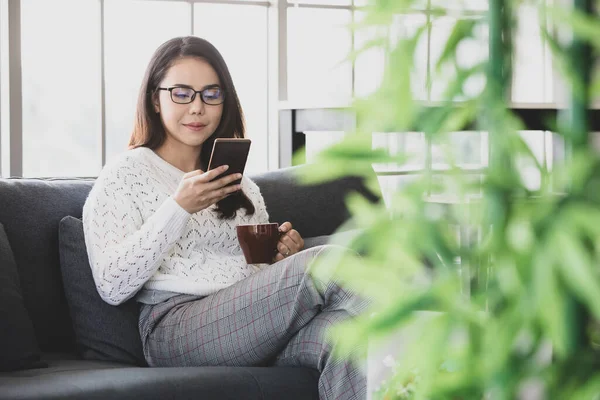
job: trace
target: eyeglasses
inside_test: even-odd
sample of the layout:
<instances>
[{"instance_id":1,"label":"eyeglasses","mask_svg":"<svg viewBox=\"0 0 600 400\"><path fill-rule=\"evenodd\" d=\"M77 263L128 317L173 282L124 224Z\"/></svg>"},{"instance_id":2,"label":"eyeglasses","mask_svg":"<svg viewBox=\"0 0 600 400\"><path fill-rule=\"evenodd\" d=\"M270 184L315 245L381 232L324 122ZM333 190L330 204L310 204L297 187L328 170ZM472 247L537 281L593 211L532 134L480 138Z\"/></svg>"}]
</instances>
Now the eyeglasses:
<instances>
[{"instance_id":1,"label":"eyeglasses","mask_svg":"<svg viewBox=\"0 0 600 400\"><path fill-rule=\"evenodd\" d=\"M156 90L165 90L170 92L171 99L174 103L181 104L189 104L195 100L196 94L200 94L201 101L208 105L218 105L224 103L224 92L219 86L209 87L199 91L197 91L191 88L177 86L166 88L160 87Z\"/></svg>"}]
</instances>

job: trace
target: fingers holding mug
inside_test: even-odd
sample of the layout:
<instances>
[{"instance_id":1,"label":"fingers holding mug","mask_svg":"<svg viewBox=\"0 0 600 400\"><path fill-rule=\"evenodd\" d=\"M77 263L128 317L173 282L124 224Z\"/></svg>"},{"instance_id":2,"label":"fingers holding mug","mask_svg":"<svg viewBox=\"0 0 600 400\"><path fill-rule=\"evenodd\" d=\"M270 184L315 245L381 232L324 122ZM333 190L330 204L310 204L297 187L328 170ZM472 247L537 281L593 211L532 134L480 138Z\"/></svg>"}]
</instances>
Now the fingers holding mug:
<instances>
[{"instance_id":1,"label":"fingers holding mug","mask_svg":"<svg viewBox=\"0 0 600 400\"><path fill-rule=\"evenodd\" d=\"M282 256L282 259L287 257L291 255L293 250L292 249L291 247L284 243L285 242L280 241L277 246L278 254Z\"/></svg>"}]
</instances>

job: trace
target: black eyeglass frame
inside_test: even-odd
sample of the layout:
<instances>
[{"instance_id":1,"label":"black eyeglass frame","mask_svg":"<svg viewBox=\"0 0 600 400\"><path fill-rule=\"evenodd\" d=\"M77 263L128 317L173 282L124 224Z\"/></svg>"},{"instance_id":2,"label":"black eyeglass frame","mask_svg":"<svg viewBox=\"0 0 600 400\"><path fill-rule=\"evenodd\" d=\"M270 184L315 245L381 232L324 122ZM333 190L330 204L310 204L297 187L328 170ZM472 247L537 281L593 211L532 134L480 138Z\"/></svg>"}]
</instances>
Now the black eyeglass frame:
<instances>
[{"instance_id":1,"label":"black eyeglass frame","mask_svg":"<svg viewBox=\"0 0 600 400\"><path fill-rule=\"evenodd\" d=\"M192 103L195 99L197 94L200 94L200 98L203 103L207 105L218 105L222 104L225 100L225 93L223 89L219 86L214 86L206 87L201 90L195 90L192 88L181 86L175 86L171 87L159 87L156 89L157 91L162 90L169 91L171 100L176 104L188 104ZM221 90L222 94L221 103L208 103L204 98L203 92L207 90L213 89L217 88ZM175 89L185 89L190 90L194 92L190 99L190 101L186 102L179 102L174 100L172 91Z\"/></svg>"}]
</instances>

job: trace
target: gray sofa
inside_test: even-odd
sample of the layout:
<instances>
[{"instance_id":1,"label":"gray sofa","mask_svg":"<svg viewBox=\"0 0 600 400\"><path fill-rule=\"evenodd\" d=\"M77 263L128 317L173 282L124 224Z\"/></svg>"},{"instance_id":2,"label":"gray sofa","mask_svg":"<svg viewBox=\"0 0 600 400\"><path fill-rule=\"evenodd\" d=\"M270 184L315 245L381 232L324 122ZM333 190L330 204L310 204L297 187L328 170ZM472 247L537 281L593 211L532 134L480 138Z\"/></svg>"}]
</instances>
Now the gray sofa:
<instances>
[{"instance_id":1,"label":"gray sofa","mask_svg":"<svg viewBox=\"0 0 600 400\"><path fill-rule=\"evenodd\" d=\"M38 346L48 367L44 368L0 373L0 399L188 399L317 399L318 372L308 368L230 367L159 368L139 367L115 362L82 360L78 353L72 321L65 298L59 260L58 227L62 218L69 215L80 218L84 201L93 183L92 179L0 179L0 222L4 226L16 263L25 306L33 325ZM272 221L281 222L289 220L307 240L308 246L323 243L348 217L343 198L346 193L357 190L366 193L361 180L349 178L311 187L299 186L294 177L294 167L252 176L261 189Z\"/></svg>"}]
</instances>

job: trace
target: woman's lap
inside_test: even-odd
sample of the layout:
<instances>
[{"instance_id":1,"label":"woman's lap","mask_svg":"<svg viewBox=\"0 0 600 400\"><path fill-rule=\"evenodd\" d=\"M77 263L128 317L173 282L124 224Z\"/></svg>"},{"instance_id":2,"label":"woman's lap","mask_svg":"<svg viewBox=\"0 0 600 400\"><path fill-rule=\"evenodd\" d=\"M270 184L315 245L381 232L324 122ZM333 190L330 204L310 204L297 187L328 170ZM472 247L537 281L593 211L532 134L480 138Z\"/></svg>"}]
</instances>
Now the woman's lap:
<instances>
[{"instance_id":1,"label":"woman's lap","mask_svg":"<svg viewBox=\"0 0 600 400\"><path fill-rule=\"evenodd\" d=\"M283 350L298 331L308 323L325 307L336 309L349 309L349 315L362 311L365 304L331 282L326 286L314 281L305 268L319 254L331 246L323 246L306 250L270 266L250 277L212 295L205 297L181 295L154 306L143 306L140 327L146 359L151 366L184 366L217 365L242 366L263 365L269 362Z\"/></svg>"}]
</instances>

